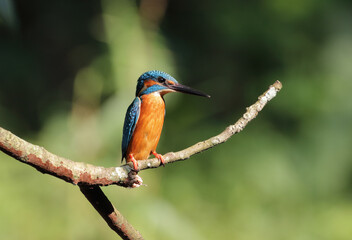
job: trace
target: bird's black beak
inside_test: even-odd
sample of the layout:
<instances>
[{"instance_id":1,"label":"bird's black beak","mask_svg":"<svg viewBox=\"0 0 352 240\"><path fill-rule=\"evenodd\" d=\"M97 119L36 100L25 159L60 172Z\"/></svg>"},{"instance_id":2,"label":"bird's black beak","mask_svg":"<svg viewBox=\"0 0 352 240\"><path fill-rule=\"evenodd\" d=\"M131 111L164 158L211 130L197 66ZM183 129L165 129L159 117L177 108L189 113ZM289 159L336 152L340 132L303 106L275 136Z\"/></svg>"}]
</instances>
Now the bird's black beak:
<instances>
[{"instance_id":1,"label":"bird's black beak","mask_svg":"<svg viewBox=\"0 0 352 240\"><path fill-rule=\"evenodd\" d=\"M210 95L204 93L200 91L189 87L181 84L177 84L170 85L172 84L167 84L167 86L168 88L177 92L185 93L194 95L201 96L205 97L210 98Z\"/></svg>"}]
</instances>

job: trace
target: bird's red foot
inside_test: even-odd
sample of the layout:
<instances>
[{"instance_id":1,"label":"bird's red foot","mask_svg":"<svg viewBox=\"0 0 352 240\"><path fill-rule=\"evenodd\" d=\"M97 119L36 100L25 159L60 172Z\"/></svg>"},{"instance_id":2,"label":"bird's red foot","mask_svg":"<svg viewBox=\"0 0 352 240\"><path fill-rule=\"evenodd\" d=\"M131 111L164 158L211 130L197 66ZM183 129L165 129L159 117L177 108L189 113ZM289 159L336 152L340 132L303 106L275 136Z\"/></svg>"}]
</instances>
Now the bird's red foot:
<instances>
[{"instance_id":1,"label":"bird's red foot","mask_svg":"<svg viewBox=\"0 0 352 240\"><path fill-rule=\"evenodd\" d=\"M134 157L133 154L129 154L129 157L133 164L134 170L137 172L139 172L138 166L138 162L137 161Z\"/></svg>"},{"instance_id":2,"label":"bird's red foot","mask_svg":"<svg viewBox=\"0 0 352 240\"><path fill-rule=\"evenodd\" d=\"M160 164L164 166L165 166L165 161L162 155L157 153L154 151L152 151L152 153L156 158L160 160L161 163Z\"/></svg>"}]
</instances>

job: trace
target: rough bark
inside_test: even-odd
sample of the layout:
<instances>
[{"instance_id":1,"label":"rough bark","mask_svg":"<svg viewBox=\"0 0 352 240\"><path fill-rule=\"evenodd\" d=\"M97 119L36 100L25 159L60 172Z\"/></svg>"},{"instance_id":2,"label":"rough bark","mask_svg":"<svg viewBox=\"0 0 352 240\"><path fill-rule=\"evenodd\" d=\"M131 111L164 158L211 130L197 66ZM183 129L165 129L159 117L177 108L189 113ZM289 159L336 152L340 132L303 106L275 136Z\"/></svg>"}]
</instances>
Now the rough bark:
<instances>
[{"instance_id":1,"label":"rough bark","mask_svg":"<svg viewBox=\"0 0 352 240\"><path fill-rule=\"evenodd\" d=\"M118 167L106 168L85 163L73 161L56 155L39 146L34 145L20 138L8 131L0 127L0 150L6 154L18 160L35 168L40 172L52 175L65 181L79 186L81 191L92 205L108 224L112 230L116 232L124 239L143 239L139 232L133 228L121 214L115 208L101 190L99 186L105 186L114 184L124 187L137 187L142 184L142 180L132 168L132 163ZM233 135L243 130L248 123L256 117L263 108L282 88L282 84L277 80L269 89L260 96L257 102L250 106L240 119L234 124L229 126L221 133L204 141L198 143L181 151L168 153L163 156L166 164L187 159L196 154L211 148L217 145L225 142ZM160 166L160 161L157 158L139 161L138 160L139 170L144 170L150 168L156 168Z\"/></svg>"}]
</instances>

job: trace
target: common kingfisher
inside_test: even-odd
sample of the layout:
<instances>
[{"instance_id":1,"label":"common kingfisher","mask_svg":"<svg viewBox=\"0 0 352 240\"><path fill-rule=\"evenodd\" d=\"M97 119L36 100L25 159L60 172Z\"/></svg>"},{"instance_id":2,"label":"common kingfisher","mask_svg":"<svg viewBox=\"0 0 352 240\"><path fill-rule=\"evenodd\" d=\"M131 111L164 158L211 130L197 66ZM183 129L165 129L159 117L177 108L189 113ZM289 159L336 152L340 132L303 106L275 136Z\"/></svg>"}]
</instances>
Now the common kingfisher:
<instances>
[{"instance_id":1,"label":"common kingfisher","mask_svg":"<svg viewBox=\"0 0 352 240\"><path fill-rule=\"evenodd\" d=\"M164 72L156 70L152 70L144 73L140 76L137 82L136 92L136 96L134 100L128 108L126 113L123 130L122 147L122 162L125 158L127 163L132 161L134 170L138 172L138 165L137 160L142 160L146 159L152 154L159 159L162 165L165 163L163 157L155 151L159 141L163 125L165 114L165 103L163 97L166 94L172 92L178 92L191 94L209 98L210 96L202 92L178 83L175 78Z\"/></svg>"}]
</instances>

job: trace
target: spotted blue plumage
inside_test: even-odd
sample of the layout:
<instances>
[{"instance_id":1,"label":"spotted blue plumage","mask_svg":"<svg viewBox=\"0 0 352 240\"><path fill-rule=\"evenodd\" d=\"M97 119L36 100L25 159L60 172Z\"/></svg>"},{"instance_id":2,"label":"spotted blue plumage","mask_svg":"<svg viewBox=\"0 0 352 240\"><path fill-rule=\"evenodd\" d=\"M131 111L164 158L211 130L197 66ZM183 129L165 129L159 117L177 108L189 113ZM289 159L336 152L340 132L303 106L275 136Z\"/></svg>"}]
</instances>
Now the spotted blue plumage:
<instances>
[{"instance_id":1,"label":"spotted blue plumage","mask_svg":"<svg viewBox=\"0 0 352 240\"><path fill-rule=\"evenodd\" d=\"M141 103L141 99L137 96L128 108L126 113L124 125L123 129L122 148L122 157L121 161L125 158L127 157L126 154L129 143L131 139L138 120L140 112Z\"/></svg>"},{"instance_id":2,"label":"spotted blue plumage","mask_svg":"<svg viewBox=\"0 0 352 240\"><path fill-rule=\"evenodd\" d=\"M156 81L158 77L162 77L177 84L178 83L177 80L170 75L164 72L157 70L152 70L142 74L139 78L137 82L136 92L136 96L140 96L144 94L147 94L164 89L166 89L166 87L158 85L155 85L148 88L141 92L144 86L144 83L145 81L150 79Z\"/></svg>"}]
</instances>

